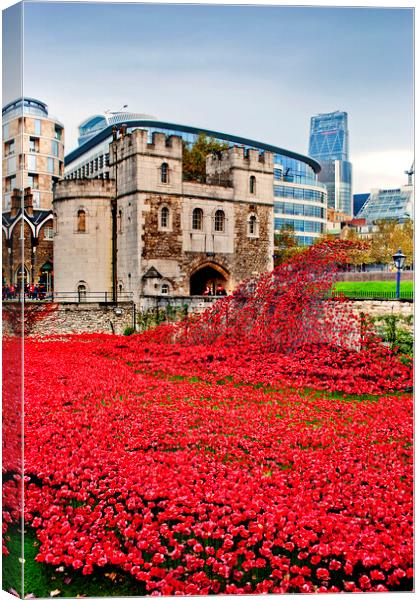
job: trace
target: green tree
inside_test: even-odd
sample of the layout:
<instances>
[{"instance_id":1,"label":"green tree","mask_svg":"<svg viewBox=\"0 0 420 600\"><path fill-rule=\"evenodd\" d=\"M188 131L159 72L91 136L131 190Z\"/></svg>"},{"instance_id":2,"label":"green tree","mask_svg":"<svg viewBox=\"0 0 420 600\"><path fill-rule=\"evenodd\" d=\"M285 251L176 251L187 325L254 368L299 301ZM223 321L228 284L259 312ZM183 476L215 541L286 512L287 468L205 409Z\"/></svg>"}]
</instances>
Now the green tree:
<instances>
[{"instance_id":1,"label":"green tree","mask_svg":"<svg viewBox=\"0 0 420 600\"><path fill-rule=\"evenodd\" d=\"M219 142L213 138L208 138L204 133L200 133L195 142L191 147L185 142L183 144L183 179L186 181L195 181L205 183L206 179L206 157L211 153L224 150L228 148L228 144Z\"/></svg>"}]
</instances>

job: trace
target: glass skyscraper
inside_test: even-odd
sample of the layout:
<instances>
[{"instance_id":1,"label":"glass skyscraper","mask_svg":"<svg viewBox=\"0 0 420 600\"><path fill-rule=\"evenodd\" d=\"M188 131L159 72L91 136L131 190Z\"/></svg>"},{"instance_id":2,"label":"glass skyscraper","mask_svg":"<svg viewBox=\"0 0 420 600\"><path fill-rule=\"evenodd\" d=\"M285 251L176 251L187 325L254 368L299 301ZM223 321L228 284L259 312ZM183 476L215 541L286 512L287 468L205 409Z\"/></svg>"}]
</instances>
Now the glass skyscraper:
<instances>
[{"instance_id":1,"label":"glass skyscraper","mask_svg":"<svg viewBox=\"0 0 420 600\"><path fill-rule=\"evenodd\" d=\"M317 160L321 165L321 171L317 179L326 185L328 196L328 207L349 216L353 216L352 185L352 166L349 160L349 145L348 116L346 112L340 111L316 115L311 118L309 149L309 155Z\"/></svg>"}]
</instances>

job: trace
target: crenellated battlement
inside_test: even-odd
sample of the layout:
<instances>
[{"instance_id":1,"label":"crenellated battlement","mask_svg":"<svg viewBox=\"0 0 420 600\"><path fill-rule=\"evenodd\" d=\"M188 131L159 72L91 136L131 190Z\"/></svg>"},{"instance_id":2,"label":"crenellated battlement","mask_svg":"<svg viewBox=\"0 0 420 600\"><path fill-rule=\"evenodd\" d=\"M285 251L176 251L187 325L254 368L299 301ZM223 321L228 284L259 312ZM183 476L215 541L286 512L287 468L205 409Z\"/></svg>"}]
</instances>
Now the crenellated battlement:
<instances>
[{"instance_id":1,"label":"crenellated battlement","mask_svg":"<svg viewBox=\"0 0 420 600\"><path fill-rule=\"evenodd\" d=\"M256 188L255 184L250 184L250 178L252 177L259 182L259 193L263 190L264 197L268 195L269 189L266 184L269 179L272 185L273 169L273 156L271 152L267 152L261 153L257 150L235 146L226 150L218 151L211 154L206 158L206 179L208 184L230 185L242 193L248 195L248 191ZM260 187L263 182L263 188Z\"/></svg>"},{"instance_id":2,"label":"crenellated battlement","mask_svg":"<svg viewBox=\"0 0 420 600\"><path fill-rule=\"evenodd\" d=\"M114 165L117 155L119 161L136 154L143 154L149 156L164 156L175 159L182 159L182 137L173 135L168 136L160 132L154 132L152 136L152 141L149 142L148 131L141 129L136 129L132 132L121 135L110 144L110 165Z\"/></svg>"},{"instance_id":3,"label":"crenellated battlement","mask_svg":"<svg viewBox=\"0 0 420 600\"><path fill-rule=\"evenodd\" d=\"M207 174L210 175L214 172L226 171L231 168L242 168L248 170L252 170L268 172L273 172L273 154L267 151L261 153L255 149L248 149L237 146L229 148L230 149L215 152L207 156L206 163Z\"/></svg>"},{"instance_id":4,"label":"crenellated battlement","mask_svg":"<svg viewBox=\"0 0 420 600\"><path fill-rule=\"evenodd\" d=\"M157 132L152 133L152 142L146 145L150 153L166 154L172 157L182 157L182 151L183 147L182 140L181 136L176 136L174 135L168 136L163 133Z\"/></svg>"}]
</instances>

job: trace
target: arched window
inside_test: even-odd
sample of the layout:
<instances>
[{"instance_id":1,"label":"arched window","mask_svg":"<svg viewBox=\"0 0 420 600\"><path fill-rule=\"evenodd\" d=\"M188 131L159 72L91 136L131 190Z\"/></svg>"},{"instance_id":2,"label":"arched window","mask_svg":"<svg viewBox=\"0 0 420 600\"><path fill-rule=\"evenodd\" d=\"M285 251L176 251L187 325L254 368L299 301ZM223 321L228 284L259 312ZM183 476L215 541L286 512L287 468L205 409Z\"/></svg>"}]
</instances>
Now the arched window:
<instances>
[{"instance_id":1,"label":"arched window","mask_svg":"<svg viewBox=\"0 0 420 600\"><path fill-rule=\"evenodd\" d=\"M53 214L53 225L54 235L57 235L58 233L58 219L57 214L55 211Z\"/></svg>"},{"instance_id":2,"label":"arched window","mask_svg":"<svg viewBox=\"0 0 420 600\"><path fill-rule=\"evenodd\" d=\"M160 170L161 182L162 183L168 183L169 175L169 168L167 163L162 163Z\"/></svg>"},{"instance_id":3,"label":"arched window","mask_svg":"<svg viewBox=\"0 0 420 600\"><path fill-rule=\"evenodd\" d=\"M169 284L165 283L161 285L161 294L164 295L168 295L170 290Z\"/></svg>"},{"instance_id":4,"label":"arched window","mask_svg":"<svg viewBox=\"0 0 420 600\"><path fill-rule=\"evenodd\" d=\"M251 237L258 237L259 232L258 231L258 220L255 214L251 214L248 218L248 236Z\"/></svg>"},{"instance_id":5,"label":"arched window","mask_svg":"<svg viewBox=\"0 0 420 600\"><path fill-rule=\"evenodd\" d=\"M255 194L256 192L256 180L255 176L252 175L249 180L249 190L250 194Z\"/></svg>"},{"instance_id":6,"label":"arched window","mask_svg":"<svg viewBox=\"0 0 420 600\"><path fill-rule=\"evenodd\" d=\"M161 208L160 215L160 225L161 229L169 229L170 220L169 219L170 215L168 207L165 206Z\"/></svg>"},{"instance_id":7,"label":"arched window","mask_svg":"<svg viewBox=\"0 0 420 600\"><path fill-rule=\"evenodd\" d=\"M117 220L117 229L118 233L122 234L122 210L120 209L118 213Z\"/></svg>"},{"instance_id":8,"label":"arched window","mask_svg":"<svg viewBox=\"0 0 420 600\"><path fill-rule=\"evenodd\" d=\"M214 230L218 232L223 232L225 228L225 214L223 210L217 210L214 217Z\"/></svg>"},{"instance_id":9,"label":"arched window","mask_svg":"<svg viewBox=\"0 0 420 600\"><path fill-rule=\"evenodd\" d=\"M203 210L200 208L196 208L193 210L192 217L192 229L195 230L202 230L203 226Z\"/></svg>"},{"instance_id":10,"label":"arched window","mask_svg":"<svg viewBox=\"0 0 420 600\"><path fill-rule=\"evenodd\" d=\"M82 232L86 232L86 214L84 210L80 209L77 214L77 232L81 233Z\"/></svg>"},{"instance_id":11,"label":"arched window","mask_svg":"<svg viewBox=\"0 0 420 600\"><path fill-rule=\"evenodd\" d=\"M78 292L78 301L81 302L86 302L86 286L84 283L80 283L78 286L77 290Z\"/></svg>"}]
</instances>

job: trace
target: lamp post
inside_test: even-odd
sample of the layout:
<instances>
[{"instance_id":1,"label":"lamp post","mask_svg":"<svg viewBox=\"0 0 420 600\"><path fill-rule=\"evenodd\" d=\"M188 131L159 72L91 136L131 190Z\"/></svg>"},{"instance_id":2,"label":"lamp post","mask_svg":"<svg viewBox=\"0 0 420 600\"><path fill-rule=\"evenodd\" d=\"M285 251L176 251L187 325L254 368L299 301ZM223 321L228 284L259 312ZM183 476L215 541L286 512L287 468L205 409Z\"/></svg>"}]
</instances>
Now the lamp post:
<instances>
[{"instance_id":1,"label":"lamp post","mask_svg":"<svg viewBox=\"0 0 420 600\"><path fill-rule=\"evenodd\" d=\"M112 133L113 139L112 143L113 151L113 158L115 166L114 174L115 184L115 192L111 202L112 241L112 302L117 305L118 301L118 293L117 284L118 280L117 271L117 262L118 250L117 245L118 241L117 220L118 196L118 134L120 134L120 140L124 138L127 132L127 125L122 123L118 130L115 125L112 129ZM121 150L121 159L122 155L123 150Z\"/></svg>"},{"instance_id":2,"label":"lamp post","mask_svg":"<svg viewBox=\"0 0 420 600\"><path fill-rule=\"evenodd\" d=\"M400 297L400 290L401 272L402 268L403 268L406 257L402 252L400 248L393 256L394 263L397 270L396 277L396 298L399 299Z\"/></svg>"}]
</instances>

